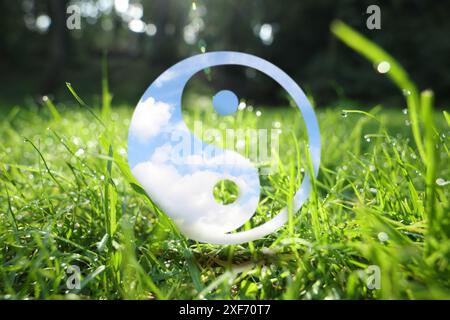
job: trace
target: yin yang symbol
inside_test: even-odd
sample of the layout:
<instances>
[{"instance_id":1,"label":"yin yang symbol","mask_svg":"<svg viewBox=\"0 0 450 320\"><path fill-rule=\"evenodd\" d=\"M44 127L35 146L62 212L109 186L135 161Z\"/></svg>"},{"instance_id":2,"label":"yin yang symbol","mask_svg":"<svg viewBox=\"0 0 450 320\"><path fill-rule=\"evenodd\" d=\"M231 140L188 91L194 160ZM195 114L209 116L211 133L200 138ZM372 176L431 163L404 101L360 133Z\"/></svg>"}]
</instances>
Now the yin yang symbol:
<instances>
[{"instance_id":1,"label":"yin yang symbol","mask_svg":"<svg viewBox=\"0 0 450 320\"><path fill-rule=\"evenodd\" d=\"M315 176L317 175L320 163L321 149L319 128L313 108L300 87L284 72L276 66L265 60L252 55L238 52L221 51L204 53L185 59L166 70L148 87L136 107L130 124L128 140L128 162L133 175L156 205L173 220L183 234L191 239L206 243L226 245L243 243L259 239L275 231L286 223L288 219L287 206L270 220L252 229L237 232L233 232L252 218L258 206L260 195L260 183L258 171L251 161L237 152L221 148L204 142L189 129L182 116L182 96L187 83L197 72L216 66L236 65L254 69L263 73L277 82L289 95L299 108L307 129L309 154ZM221 180L230 180L239 188L239 195L234 203L225 205L217 202L213 195L213 187ZM233 92L224 90L215 95L213 103L216 111L221 114L231 114L237 110L237 98ZM293 198L293 208L296 213L308 198L311 188L310 177L306 173ZM183 141L190 141L188 148Z\"/></svg>"}]
</instances>

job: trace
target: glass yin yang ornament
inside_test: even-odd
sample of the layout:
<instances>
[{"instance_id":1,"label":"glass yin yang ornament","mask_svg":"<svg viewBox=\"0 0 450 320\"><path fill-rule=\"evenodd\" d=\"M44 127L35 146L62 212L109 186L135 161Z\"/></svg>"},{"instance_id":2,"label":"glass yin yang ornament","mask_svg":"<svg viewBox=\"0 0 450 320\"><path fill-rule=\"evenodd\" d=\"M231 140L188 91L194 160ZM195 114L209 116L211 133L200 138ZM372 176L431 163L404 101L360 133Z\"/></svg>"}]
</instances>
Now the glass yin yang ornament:
<instances>
[{"instance_id":1,"label":"glass yin yang ornament","mask_svg":"<svg viewBox=\"0 0 450 320\"><path fill-rule=\"evenodd\" d=\"M300 87L282 70L264 59L246 53L222 51L204 53L185 59L166 70L148 87L136 107L130 124L128 142L128 161L132 173L155 204L173 220L183 234L192 239L205 243L226 245L248 242L261 238L275 231L286 223L289 217L286 206L270 220L252 229L233 233L253 216L258 206L260 195L260 183L258 171L249 159L236 152L205 143L190 130L183 119L182 112L182 96L187 82L199 71L216 66L236 65L254 69L265 74L277 82L289 95L298 107L304 120L308 135L308 147L314 175L317 175L320 163L321 149L319 128L313 108ZM229 180L235 183L239 189L239 194L235 202L225 205L217 202L213 195L213 188L220 180ZM224 90L213 96L213 103L217 113L224 115L231 114L237 110L238 100L232 91ZM298 211L308 198L311 190L310 177L306 173L293 198L293 211ZM182 141L189 141L193 148L184 148Z\"/></svg>"}]
</instances>

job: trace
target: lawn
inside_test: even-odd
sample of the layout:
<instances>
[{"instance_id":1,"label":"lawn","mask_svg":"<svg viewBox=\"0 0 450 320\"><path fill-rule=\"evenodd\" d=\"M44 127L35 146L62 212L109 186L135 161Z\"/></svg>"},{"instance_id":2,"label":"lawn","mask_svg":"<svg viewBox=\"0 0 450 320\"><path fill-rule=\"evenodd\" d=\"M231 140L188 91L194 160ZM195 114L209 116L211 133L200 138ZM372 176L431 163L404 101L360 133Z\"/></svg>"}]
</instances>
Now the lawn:
<instances>
[{"instance_id":1,"label":"lawn","mask_svg":"<svg viewBox=\"0 0 450 320\"><path fill-rule=\"evenodd\" d=\"M167 217L154 205L131 175L127 162L127 137L133 106L109 106L109 93L104 85L103 102L91 107L85 104L69 84L69 89L80 105L67 103L55 105L47 98L41 105L27 105L4 109L0 130L0 299L334 299L450 299L450 232L449 209L450 182L449 152L450 120L446 114L432 109L432 92L418 93L391 58L383 56L390 63L394 82L404 89L406 105L398 109L380 106L358 107L346 103L334 108L316 108L322 139L322 160L319 175L313 182L313 191L306 205L290 219L287 225L266 238L242 245L220 246L198 243L182 236ZM211 126L219 125L255 128L276 126L281 129L279 170L261 178L263 189L258 210L254 218L243 227L250 228L268 220L289 201L304 172L310 170L303 149L305 136L297 109L286 106L275 108L246 108L231 116L221 119L210 112L187 110L184 116L189 125L198 118ZM345 40L355 36L341 26L333 30ZM383 54L371 47L370 53ZM77 286L78 269L81 275ZM355 47L359 41L350 41Z\"/></svg>"}]
</instances>

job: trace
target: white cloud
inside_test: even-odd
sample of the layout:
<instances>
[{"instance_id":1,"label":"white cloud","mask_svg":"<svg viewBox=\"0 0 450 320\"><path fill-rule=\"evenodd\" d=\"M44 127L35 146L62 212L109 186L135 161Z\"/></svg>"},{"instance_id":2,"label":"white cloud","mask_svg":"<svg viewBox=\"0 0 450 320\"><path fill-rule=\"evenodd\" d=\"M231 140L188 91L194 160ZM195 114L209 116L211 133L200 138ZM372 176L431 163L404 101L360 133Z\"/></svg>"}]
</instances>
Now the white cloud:
<instances>
[{"instance_id":1,"label":"white cloud","mask_svg":"<svg viewBox=\"0 0 450 320\"><path fill-rule=\"evenodd\" d=\"M155 149L154 153L152 154L151 161L153 163L159 164L168 162L170 160L172 153L172 146L168 144L166 144L162 146Z\"/></svg>"},{"instance_id":2,"label":"white cloud","mask_svg":"<svg viewBox=\"0 0 450 320\"><path fill-rule=\"evenodd\" d=\"M130 132L141 141L144 142L160 133L164 126L168 124L174 107L166 103L156 101L151 97L144 101L139 103L135 110L130 126Z\"/></svg>"},{"instance_id":3,"label":"white cloud","mask_svg":"<svg viewBox=\"0 0 450 320\"><path fill-rule=\"evenodd\" d=\"M193 239L206 239L206 235L223 234L235 230L252 217L257 207L259 199L259 179L256 169L252 167L250 162L241 161L241 168L244 173L237 175L221 172L219 167L206 167L193 173L184 173L170 162L171 146L165 145L156 150L152 156L151 161L140 163L132 169L133 174L156 204L177 223L181 230ZM222 205L215 200L213 194L213 188L217 182L224 179L233 180L239 188L239 197L234 203L227 205Z\"/></svg>"}]
</instances>

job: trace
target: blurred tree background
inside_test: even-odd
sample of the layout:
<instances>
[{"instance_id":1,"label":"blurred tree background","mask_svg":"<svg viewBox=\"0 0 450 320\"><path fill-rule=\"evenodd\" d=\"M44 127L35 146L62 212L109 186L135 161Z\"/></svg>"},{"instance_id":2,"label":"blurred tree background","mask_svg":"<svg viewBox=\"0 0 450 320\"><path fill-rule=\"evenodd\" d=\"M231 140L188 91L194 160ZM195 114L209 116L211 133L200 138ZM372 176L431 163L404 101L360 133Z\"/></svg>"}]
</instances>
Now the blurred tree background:
<instances>
[{"instance_id":1,"label":"blurred tree background","mask_svg":"<svg viewBox=\"0 0 450 320\"><path fill-rule=\"evenodd\" d=\"M22 103L25 97L37 98L48 93L58 101L70 99L64 84L70 81L83 97L94 97L100 93L101 62L104 51L108 56L110 85L114 96L113 102L135 104L145 89L157 75L181 59L201 52L219 50L233 50L255 54L274 63L291 75L320 106L337 104L345 100L364 104L382 103L402 107L403 101L394 86L364 60L335 39L329 31L330 23L335 19L341 19L382 46L402 63L421 88L434 88L438 106L444 108L450 101L450 21L447 17L450 12L450 1L397 0L385 1L336 0L194 0L23 0L11 1L1 0L0 5L0 104ZM367 6L377 4L381 9L381 30L370 30L366 28ZM69 5L77 5L81 11L81 30L69 30L66 26L67 15L66 10ZM270 83L260 82L258 95L265 101L277 103ZM240 74L236 71L230 82L257 81L250 69Z\"/></svg>"}]
</instances>

